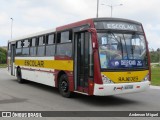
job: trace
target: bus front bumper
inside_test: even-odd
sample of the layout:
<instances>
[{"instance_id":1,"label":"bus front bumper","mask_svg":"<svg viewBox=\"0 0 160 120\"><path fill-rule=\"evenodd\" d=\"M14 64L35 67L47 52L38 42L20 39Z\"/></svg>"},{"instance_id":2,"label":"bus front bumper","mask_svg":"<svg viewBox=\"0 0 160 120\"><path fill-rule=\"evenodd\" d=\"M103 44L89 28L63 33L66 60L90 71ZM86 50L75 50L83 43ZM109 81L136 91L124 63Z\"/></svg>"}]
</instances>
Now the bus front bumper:
<instances>
[{"instance_id":1,"label":"bus front bumper","mask_svg":"<svg viewBox=\"0 0 160 120\"><path fill-rule=\"evenodd\" d=\"M118 94L131 93L140 92L144 91L149 88L150 84L150 81L144 81L144 82L128 83L112 84L95 84L94 87L94 92L93 94L97 96L103 96L114 95Z\"/></svg>"}]
</instances>

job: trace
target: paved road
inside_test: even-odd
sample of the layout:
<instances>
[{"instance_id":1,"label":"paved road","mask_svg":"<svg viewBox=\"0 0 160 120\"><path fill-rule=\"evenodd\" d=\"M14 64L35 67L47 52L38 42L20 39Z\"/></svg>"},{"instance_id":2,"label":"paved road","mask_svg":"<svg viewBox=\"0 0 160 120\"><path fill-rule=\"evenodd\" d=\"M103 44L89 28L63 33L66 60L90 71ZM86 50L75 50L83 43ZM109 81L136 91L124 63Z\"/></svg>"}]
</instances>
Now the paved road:
<instances>
[{"instance_id":1,"label":"paved road","mask_svg":"<svg viewBox=\"0 0 160 120\"><path fill-rule=\"evenodd\" d=\"M19 84L16 80L16 78L11 76L8 74L6 69L0 69L0 111L37 111L35 110L42 111L148 111L146 110L153 111L160 111L160 89L156 88L153 87L146 91L141 93L128 94L103 97L94 97L96 96L91 97L77 94L74 98L65 98L60 95L57 89L39 84L31 82L29 82L25 84ZM114 118L115 120L119 120L124 118ZM92 118L92 119L98 119L96 118ZM56 119L60 119L62 118L58 118ZM157 120L157 118L154 119Z\"/></svg>"}]
</instances>

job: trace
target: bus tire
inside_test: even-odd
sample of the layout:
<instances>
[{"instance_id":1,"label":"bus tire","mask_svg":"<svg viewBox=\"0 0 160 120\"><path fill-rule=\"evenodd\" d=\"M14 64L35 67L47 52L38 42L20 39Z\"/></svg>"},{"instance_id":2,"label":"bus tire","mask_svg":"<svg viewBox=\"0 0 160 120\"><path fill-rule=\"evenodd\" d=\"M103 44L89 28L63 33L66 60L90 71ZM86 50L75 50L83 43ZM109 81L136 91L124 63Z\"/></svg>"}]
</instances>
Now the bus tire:
<instances>
[{"instance_id":1,"label":"bus tire","mask_svg":"<svg viewBox=\"0 0 160 120\"><path fill-rule=\"evenodd\" d=\"M24 83L24 79L22 79L21 73L21 69L19 67L17 70L17 81L20 83Z\"/></svg>"},{"instance_id":2,"label":"bus tire","mask_svg":"<svg viewBox=\"0 0 160 120\"><path fill-rule=\"evenodd\" d=\"M69 83L68 78L66 74L64 74L60 76L59 82L58 86L60 94L64 97L68 98L71 97L72 94L69 90Z\"/></svg>"}]
</instances>

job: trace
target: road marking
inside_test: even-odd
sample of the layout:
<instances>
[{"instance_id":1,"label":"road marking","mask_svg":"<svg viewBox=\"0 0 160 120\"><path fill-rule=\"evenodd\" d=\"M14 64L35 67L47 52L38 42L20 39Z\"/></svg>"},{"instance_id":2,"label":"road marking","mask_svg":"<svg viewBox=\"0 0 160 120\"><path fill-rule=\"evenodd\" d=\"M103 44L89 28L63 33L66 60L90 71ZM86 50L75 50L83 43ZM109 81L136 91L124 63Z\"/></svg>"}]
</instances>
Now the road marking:
<instances>
[{"instance_id":1,"label":"road marking","mask_svg":"<svg viewBox=\"0 0 160 120\"><path fill-rule=\"evenodd\" d=\"M160 86L150 86L151 89L160 89Z\"/></svg>"}]
</instances>

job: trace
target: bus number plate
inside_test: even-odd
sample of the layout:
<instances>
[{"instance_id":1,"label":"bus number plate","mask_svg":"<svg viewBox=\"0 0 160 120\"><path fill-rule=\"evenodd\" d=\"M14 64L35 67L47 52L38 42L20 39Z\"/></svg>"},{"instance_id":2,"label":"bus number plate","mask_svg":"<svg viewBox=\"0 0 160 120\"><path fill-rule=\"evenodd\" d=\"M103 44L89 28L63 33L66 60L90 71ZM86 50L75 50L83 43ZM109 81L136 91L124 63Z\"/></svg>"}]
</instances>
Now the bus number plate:
<instances>
[{"instance_id":1,"label":"bus number plate","mask_svg":"<svg viewBox=\"0 0 160 120\"><path fill-rule=\"evenodd\" d=\"M123 89L133 89L133 85L127 85L123 87L125 88Z\"/></svg>"}]
</instances>

